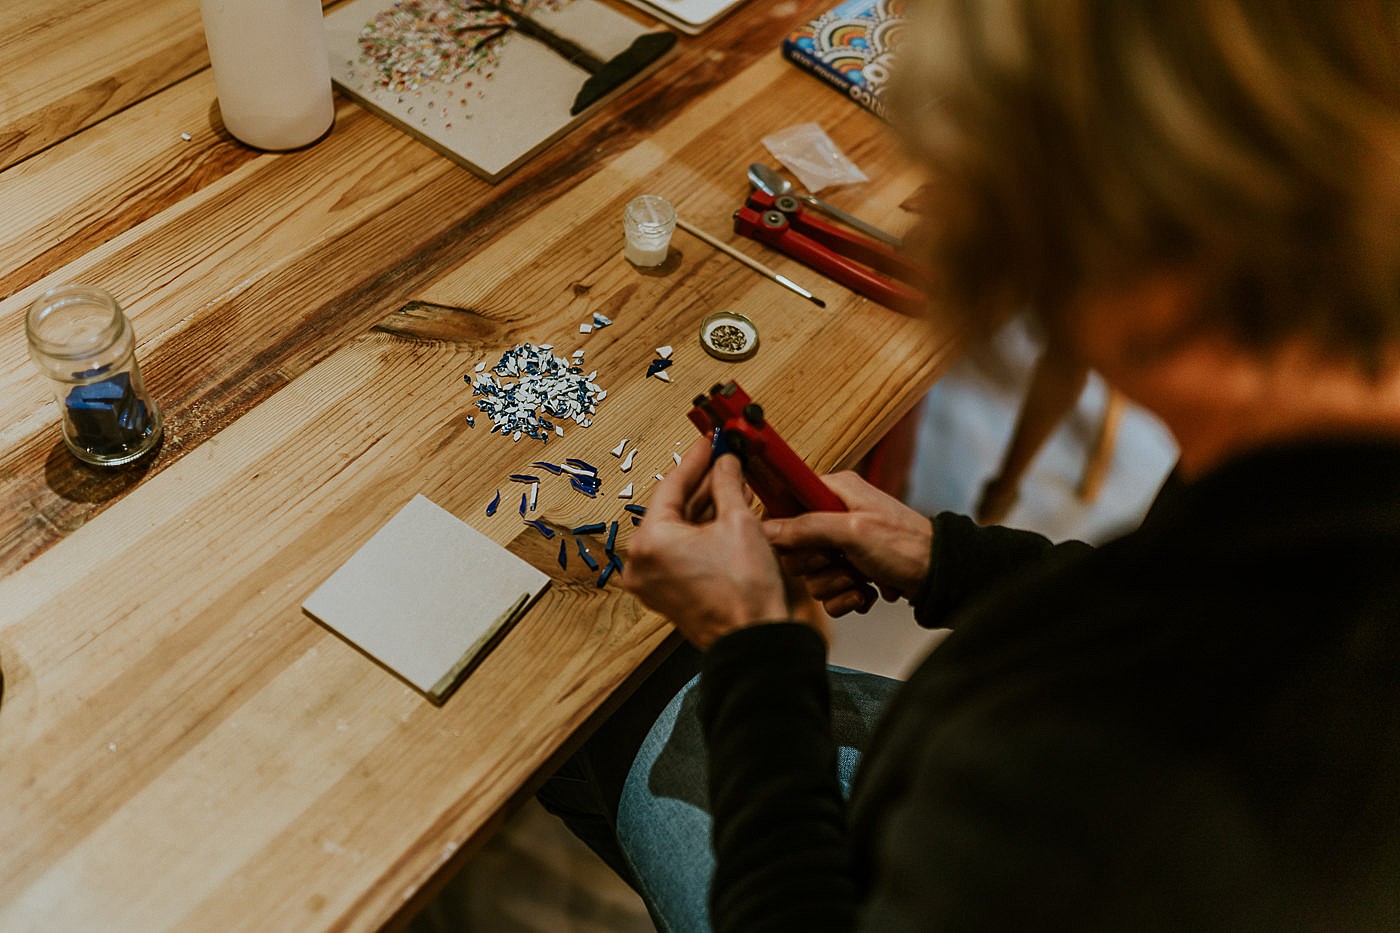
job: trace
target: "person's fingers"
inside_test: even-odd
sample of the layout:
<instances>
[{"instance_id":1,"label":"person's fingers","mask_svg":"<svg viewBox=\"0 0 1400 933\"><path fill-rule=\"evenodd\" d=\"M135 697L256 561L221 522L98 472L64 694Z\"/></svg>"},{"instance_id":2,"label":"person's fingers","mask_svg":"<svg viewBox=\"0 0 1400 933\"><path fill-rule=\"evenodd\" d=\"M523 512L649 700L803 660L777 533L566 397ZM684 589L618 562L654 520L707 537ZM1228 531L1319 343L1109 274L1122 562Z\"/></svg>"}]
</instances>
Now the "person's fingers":
<instances>
[{"instance_id":1,"label":"person's fingers","mask_svg":"<svg viewBox=\"0 0 1400 933\"><path fill-rule=\"evenodd\" d=\"M872 485L857 473L852 471L842 471L823 476L822 480L847 506L850 510L855 511L864 506L870 506L895 498Z\"/></svg>"},{"instance_id":2,"label":"person's fingers","mask_svg":"<svg viewBox=\"0 0 1400 933\"><path fill-rule=\"evenodd\" d=\"M783 563L783 569L800 577L804 577L810 573L817 573L833 565L834 561L834 551L778 551L778 557Z\"/></svg>"},{"instance_id":3,"label":"person's fingers","mask_svg":"<svg viewBox=\"0 0 1400 933\"><path fill-rule=\"evenodd\" d=\"M710 490L717 518L722 519L731 514L740 511L749 514L749 503L744 491L742 468L737 457L731 454L724 454L716 460L711 471Z\"/></svg>"},{"instance_id":4,"label":"person's fingers","mask_svg":"<svg viewBox=\"0 0 1400 933\"><path fill-rule=\"evenodd\" d=\"M843 549L851 544L851 512L812 511L788 518L772 519L764 521L764 531L770 544L779 549L791 550L832 548Z\"/></svg>"},{"instance_id":5,"label":"person's fingers","mask_svg":"<svg viewBox=\"0 0 1400 933\"><path fill-rule=\"evenodd\" d=\"M709 471L709 442L702 435L686 452L679 463L653 491L649 505L648 518L655 519L658 515L663 519L683 520L686 505Z\"/></svg>"},{"instance_id":6,"label":"person's fingers","mask_svg":"<svg viewBox=\"0 0 1400 933\"><path fill-rule=\"evenodd\" d=\"M837 570L803 577L808 590L814 597L820 600L827 600L842 592L860 587L864 582L853 577L848 573Z\"/></svg>"},{"instance_id":7,"label":"person's fingers","mask_svg":"<svg viewBox=\"0 0 1400 933\"><path fill-rule=\"evenodd\" d=\"M709 496L708 484L689 501L684 512L684 518L693 524L705 524L713 521L715 517L713 504Z\"/></svg>"},{"instance_id":8,"label":"person's fingers","mask_svg":"<svg viewBox=\"0 0 1400 933\"><path fill-rule=\"evenodd\" d=\"M833 617L841 617L852 612L863 613L868 610L869 604L864 594L856 590L848 590L829 600L819 600L828 614Z\"/></svg>"},{"instance_id":9,"label":"person's fingers","mask_svg":"<svg viewBox=\"0 0 1400 933\"><path fill-rule=\"evenodd\" d=\"M824 633L827 629L827 620L826 615L819 602L809 593L802 580L784 575L784 588L791 618L813 626Z\"/></svg>"},{"instance_id":10,"label":"person's fingers","mask_svg":"<svg viewBox=\"0 0 1400 933\"><path fill-rule=\"evenodd\" d=\"M829 554L824 552L801 550L803 551L777 551L782 569L789 575L803 577L821 571L831 566L833 562Z\"/></svg>"},{"instance_id":11,"label":"person's fingers","mask_svg":"<svg viewBox=\"0 0 1400 933\"><path fill-rule=\"evenodd\" d=\"M834 619L838 619L845 615L860 611L861 605L861 597L850 590L827 600L818 600L828 615Z\"/></svg>"},{"instance_id":12,"label":"person's fingers","mask_svg":"<svg viewBox=\"0 0 1400 933\"><path fill-rule=\"evenodd\" d=\"M713 506L711 494L711 486L713 469L706 474L697 487L693 490L683 509L683 516L689 521L696 524L703 524L713 519Z\"/></svg>"}]
</instances>

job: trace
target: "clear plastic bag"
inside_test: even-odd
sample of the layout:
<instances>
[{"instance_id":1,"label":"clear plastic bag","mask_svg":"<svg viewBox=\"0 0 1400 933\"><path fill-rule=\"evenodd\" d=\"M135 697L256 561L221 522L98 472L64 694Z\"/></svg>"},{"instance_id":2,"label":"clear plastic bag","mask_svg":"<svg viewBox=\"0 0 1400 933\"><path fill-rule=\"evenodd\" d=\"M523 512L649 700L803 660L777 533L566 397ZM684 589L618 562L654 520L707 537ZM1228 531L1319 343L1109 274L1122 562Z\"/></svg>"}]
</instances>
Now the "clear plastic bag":
<instances>
[{"instance_id":1,"label":"clear plastic bag","mask_svg":"<svg viewBox=\"0 0 1400 933\"><path fill-rule=\"evenodd\" d=\"M830 186L867 181L868 177L855 166L816 123L805 123L786 128L763 138L761 143L812 193L818 192Z\"/></svg>"}]
</instances>

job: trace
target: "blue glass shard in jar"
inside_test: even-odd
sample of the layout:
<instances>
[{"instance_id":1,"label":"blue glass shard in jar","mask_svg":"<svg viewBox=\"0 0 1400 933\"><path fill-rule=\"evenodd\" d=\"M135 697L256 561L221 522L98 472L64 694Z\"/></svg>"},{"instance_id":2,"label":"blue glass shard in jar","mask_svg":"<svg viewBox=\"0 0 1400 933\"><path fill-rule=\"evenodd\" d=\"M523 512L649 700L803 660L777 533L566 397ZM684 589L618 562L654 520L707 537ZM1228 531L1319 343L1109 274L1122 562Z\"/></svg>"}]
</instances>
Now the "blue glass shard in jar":
<instances>
[{"instance_id":1,"label":"blue glass shard in jar","mask_svg":"<svg viewBox=\"0 0 1400 933\"><path fill-rule=\"evenodd\" d=\"M68 284L48 291L32 304L25 319L30 356L47 379L62 412L62 435L70 451L82 461L99 466L119 466L139 459L159 445L162 429L161 412L147 391L134 352L134 331L114 297L100 288Z\"/></svg>"}]
</instances>

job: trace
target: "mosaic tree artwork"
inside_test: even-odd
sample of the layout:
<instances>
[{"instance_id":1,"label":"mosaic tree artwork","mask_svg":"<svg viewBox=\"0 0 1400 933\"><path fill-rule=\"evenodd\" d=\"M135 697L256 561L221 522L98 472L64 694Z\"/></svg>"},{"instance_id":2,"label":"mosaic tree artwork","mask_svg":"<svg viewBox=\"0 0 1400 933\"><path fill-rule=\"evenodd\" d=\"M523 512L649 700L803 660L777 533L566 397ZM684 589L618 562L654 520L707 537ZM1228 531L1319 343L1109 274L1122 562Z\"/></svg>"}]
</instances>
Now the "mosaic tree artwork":
<instances>
[{"instance_id":1,"label":"mosaic tree artwork","mask_svg":"<svg viewBox=\"0 0 1400 933\"><path fill-rule=\"evenodd\" d=\"M668 32L641 34L624 52L604 62L573 40L550 29L534 15L539 11L564 6L569 0L526 0L514 3L503 0L401 0L374 17L362 30L359 42L362 56L378 70L381 86L394 91L413 90L427 80L454 81L468 73L489 66L501 43L513 33L531 38L589 74L573 102L571 113L577 114L671 49L676 37Z\"/></svg>"}]
</instances>

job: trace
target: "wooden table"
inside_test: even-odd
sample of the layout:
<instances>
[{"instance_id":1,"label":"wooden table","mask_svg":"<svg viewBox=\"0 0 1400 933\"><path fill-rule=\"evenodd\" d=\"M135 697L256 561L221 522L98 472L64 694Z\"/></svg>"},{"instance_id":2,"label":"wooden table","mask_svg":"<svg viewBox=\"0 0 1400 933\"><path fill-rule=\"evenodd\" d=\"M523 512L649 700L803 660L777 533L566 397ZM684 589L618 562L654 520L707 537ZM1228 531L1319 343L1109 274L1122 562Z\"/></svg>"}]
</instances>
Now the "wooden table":
<instances>
[{"instance_id":1,"label":"wooden table","mask_svg":"<svg viewBox=\"0 0 1400 933\"><path fill-rule=\"evenodd\" d=\"M699 39L682 38L677 56L504 182L492 187L340 97L334 132L307 151L271 155L244 148L221 131L195 0L14 0L0 12L0 577L0 929L366 929L403 920L490 835L667 644L669 627L620 590L554 564L553 551L508 508L489 520L482 509L504 477L545 452L466 425L472 402L461 375L523 340L582 350L609 394L592 425L548 446L549 459L577 456L605 466L605 494L596 500L555 488L541 498L541 516L562 526L619 515L611 448L625 436L642 448L631 477L641 502L693 430L684 417L692 395L736 376L819 471L853 464L916 400L948 358L947 328L892 314L731 233L728 215L746 194L743 166L766 155L759 138L794 122L818 121L875 181L832 193L832 199L891 229L909 226L899 206L917 185L880 122L778 57L779 37L827 2L752 3ZM415 493L422 493L552 574L552 588L441 709L302 613L301 601ZM57 408L26 355L22 312L45 288L76 280L112 290L134 321L143 371L167 418L159 455L137 468L106 473L79 465L59 443ZM686 218L816 289L832 306L825 313L680 232L661 272L641 273L621 258L621 206L643 191L668 195ZM741 309L762 328L762 351L733 365L706 357L695 338L700 319L718 309ZM671 385L643 377L656 345L676 346ZM617 323L585 337L577 328L596 311Z\"/></svg>"}]
</instances>

